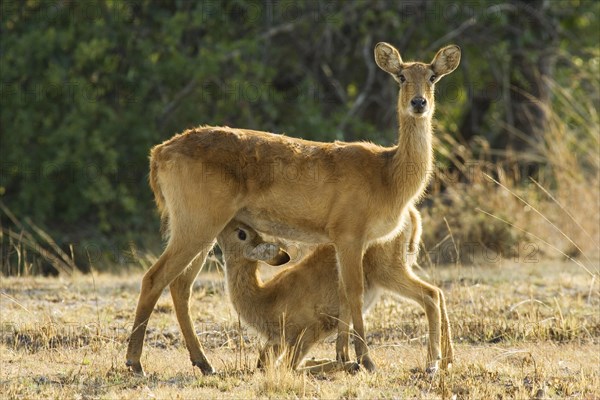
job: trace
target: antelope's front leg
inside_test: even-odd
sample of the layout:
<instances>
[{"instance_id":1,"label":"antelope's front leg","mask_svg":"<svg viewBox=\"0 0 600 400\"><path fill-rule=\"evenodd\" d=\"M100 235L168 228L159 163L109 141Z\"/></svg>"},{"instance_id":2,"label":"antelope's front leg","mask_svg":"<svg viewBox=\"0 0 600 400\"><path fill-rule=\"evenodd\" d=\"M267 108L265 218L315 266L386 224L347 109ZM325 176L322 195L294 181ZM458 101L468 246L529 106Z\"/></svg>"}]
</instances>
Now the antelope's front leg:
<instances>
[{"instance_id":1,"label":"antelope's front leg","mask_svg":"<svg viewBox=\"0 0 600 400\"><path fill-rule=\"evenodd\" d=\"M364 279L362 263L363 253L363 246L353 241L337 245L337 254L339 262L340 280L344 288L345 296L340 295L340 310L344 310L344 301L349 309L355 333L356 333L354 344L358 363L369 371L373 371L377 368L369 355L369 351L367 345L362 312L363 306L364 284ZM345 321L341 320L338 327L338 332L348 336L349 321ZM343 336L340 340L344 340Z\"/></svg>"},{"instance_id":2,"label":"antelope's front leg","mask_svg":"<svg viewBox=\"0 0 600 400\"><path fill-rule=\"evenodd\" d=\"M349 309L344 286L343 287L341 276L338 282L339 307L338 326L338 331L336 341L336 360L341 363L349 362L350 359L348 350L349 346L349 333L351 318L350 310Z\"/></svg>"}]
</instances>

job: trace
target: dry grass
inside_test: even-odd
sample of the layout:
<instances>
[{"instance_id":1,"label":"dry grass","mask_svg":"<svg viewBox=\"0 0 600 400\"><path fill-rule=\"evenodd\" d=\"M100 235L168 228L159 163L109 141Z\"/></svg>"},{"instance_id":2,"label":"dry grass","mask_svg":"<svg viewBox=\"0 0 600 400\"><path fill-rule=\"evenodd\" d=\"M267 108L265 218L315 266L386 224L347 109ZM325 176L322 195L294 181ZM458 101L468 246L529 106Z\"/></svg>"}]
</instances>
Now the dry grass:
<instances>
[{"instance_id":1,"label":"dry grass","mask_svg":"<svg viewBox=\"0 0 600 400\"><path fill-rule=\"evenodd\" d=\"M0 217L5 216L10 223L10 227L4 227L0 219L0 273L4 275L17 276L25 276L34 274L55 275L61 273L68 276L74 272L77 268L74 261L73 246L69 247L70 255L61 249L50 235L38 226L28 217L21 221L0 200Z\"/></svg>"},{"instance_id":2,"label":"dry grass","mask_svg":"<svg viewBox=\"0 0 600 400\"><path fill-rule=\"evenodd\" d=\"M412 303L386 298L376 306L367 319L370 345L379 369L375 374L360 373L354 376L340 372L322 376L311 376L270 367L266 372L255 371L258 343L255 335L239 327L239 322L224 293L222 277L215 273L201 275L194 292L192 306L196 326L211 362L220 371L218 375L206 377L192 367L182 340L168 293L163 294L151 319L143 358L149 377L133 377L124 366L126 344L141 280L141 274L126 275L75 276L71 278L0 278L1 337L0 398L385 398L411 398L424 399L447 398L565 398L592 399L600 397L600 300L599 283L573 264L548 262L514 263L505 261L489 265L429 268L421 272L445 289L458 357L452 370L429 377L423 373L427 329L424 312ZM311 356L321 358L334 356L334 344L330 341L316 348Z\"/></svg>"},{"instance_id":3,"label":"dry grass","mask_svg":"<svg viewBox=\"0 0 600 400\"><path fill-rule=\"evenodd\" d=\"M429 246L424 262L440 263L457 262L469 263L479 258L496 260L501 257L517 258L523 261L529 256L569 259L597 277L599 270L590 266L600 257L600 144L600 114L595 102L580 103L573 100L574 93L578 93L577 80L572 80L573 87L564 88L553 82L554 108L546 110L549 116L548 125L540 138L526 138L530 143L529 150L520 153L493 150L483 138L477 137L470 143L461 143L451 135L441 132L435 137L438 141L435 147L451 167L441 166L435 173L435 177L425 206L420 207L423 215L423 242ZM587 76L586 80L595 94L600 93L600 79L596 76ZM597 55L591 59L598 61Z\"/></svg>"}]
</instances>

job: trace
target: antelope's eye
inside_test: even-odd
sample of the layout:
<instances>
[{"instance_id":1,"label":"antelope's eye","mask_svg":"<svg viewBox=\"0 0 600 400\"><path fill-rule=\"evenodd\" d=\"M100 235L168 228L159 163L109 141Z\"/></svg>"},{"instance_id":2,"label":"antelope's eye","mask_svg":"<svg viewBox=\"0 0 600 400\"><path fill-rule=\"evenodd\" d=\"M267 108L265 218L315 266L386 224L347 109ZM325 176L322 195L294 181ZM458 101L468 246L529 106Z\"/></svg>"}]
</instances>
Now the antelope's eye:
<instances>
[{"instance_id":1,"label":"antelope's eye","mask_svg":"<svg viewBox=\"0 0 600 400\"><path fill-rule=\"evenodd\" d=\"M401 74L398 76L401 83L404 83L406 80L405 76Z\"/></svg>"},{"instance_id":2,"label":"antelope's eye","mask_svg":"<svg viewBox=\"0 0 600 400\"><path fill-rule=\"evenodd\" d=\"M239 240L244 241L246 240L247 236L245 232L243 230L239 229L238 228L238 233L237 235Z\"/></svg>"},{"instance_id":3,"label":"antelope's eye","mask_svg":"<svg viewBox=\"0 0 600 400\"><path fill-rule=\"evenodd\" d=\"M431 83L436 82L434 81L438 78L437 77L436 75L432 75L430 78L430 82L433 82Z\"/></svg>"}]
</instances>

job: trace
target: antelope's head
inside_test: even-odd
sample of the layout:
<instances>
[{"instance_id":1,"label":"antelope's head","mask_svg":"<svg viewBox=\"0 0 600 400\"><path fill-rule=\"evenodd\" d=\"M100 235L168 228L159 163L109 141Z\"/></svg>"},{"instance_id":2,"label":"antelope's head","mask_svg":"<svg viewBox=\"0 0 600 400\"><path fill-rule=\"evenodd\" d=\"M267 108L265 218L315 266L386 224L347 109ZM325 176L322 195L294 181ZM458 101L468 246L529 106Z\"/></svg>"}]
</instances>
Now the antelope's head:
<instances>
[{"instance_id":1,"label":"antelope's head","mask_svg":"<svg viewBox=\"0 0 600 400\"><path fill-rule=\"evenodd\" d=\"M258 261L262 261L274 266L282 265L290 261L290 256L279 245L265 241L260 234L250 227L240 222L233 220L225 227L218 237L218 241L227 264L234 265L238 265L240 260Z\"/></svg>"},{"instance_id":2,"label":"antelope's head","mask_svg":"<svg viewBox=\"0 0 600 400\"><path fill-rule=\"evenodd\" d=\"M399 116L426 117L431 117L434 110L434 86L441 78L455 70L459 64L462 52L458 46L452 45L440 49L431 63L415 62L403 62L398 50L388 43L380 42L375 47L375 61L380 68L389 73L398 82L400 87L398 105Z\"/></svg>"}]
</instances>

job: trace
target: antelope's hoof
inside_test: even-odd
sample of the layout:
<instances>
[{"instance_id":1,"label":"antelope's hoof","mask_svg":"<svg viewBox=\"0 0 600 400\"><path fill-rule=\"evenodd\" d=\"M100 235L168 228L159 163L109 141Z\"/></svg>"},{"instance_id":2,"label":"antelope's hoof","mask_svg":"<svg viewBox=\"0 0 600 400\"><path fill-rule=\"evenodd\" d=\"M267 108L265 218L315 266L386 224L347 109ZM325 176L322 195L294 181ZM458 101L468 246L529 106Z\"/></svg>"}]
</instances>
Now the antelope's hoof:
<instances>
[{"instance_id":1,"label":"antelope's hoof","mask_svg":"<svg viewBox=\"0 0 600 400\"><path fill-rule=\"evenodd\" d=\"M353 375L359 372L360 370L360 364L356 362L347 362L343 364L343 367L344 371L352 375Z\"/></svg>"},{"instance_id":2,"label":"antelope's hoof","mask_svg":"<svg viewBox=\"0 0 600 400\"><path fill-rule=\"evenodd\" d=\"M376 370L376 366L374 362L368 356L364 356L360 362L360 364L369 372L373 372Z\"/></svg>"},{"instance_id":3,"label":"antelope's hoof","mask_svg":"<svg viewBox=\"0 0 600 400\"><path fill-rule=\"evenodd\" d=\"M204 375L213 375L217 372L213 368L208 361L203 360L201 361L192 361L192 365L199 368L203 374Z\"/></svg>"},{"instance_id":4,"label":"antelope's hoof","mask_svg":"<svg viewBox=\"0 0 600 400\"><path fill-rule=\"evenodd\" d=\"M451 369L453 364L450 362L446 363L442 363L441 365L441 369L445 370L449 370Z\"/></svg>"},{"instance_id":5,"label":"antelope's hoof","mask_svg":"<svg viewBox=\"0 0 600 400\"><path fill-rule=\"evenodd\" d=\"M452 359L444 358L441 362L441 368L445 370L447 370L451 369L452 365Z\"/></svg>"},{"instance_id":6,"label":"antelope's hoof","mask_svg":"<svg viewBox=\"0 0 600 400\"><path fill-rule=\"evenodd\" d=\"M146 376L146 375L141 364L141 362L134 362L130 360L126 360L126 366L135 374L141 376Z\"/></svg>"},{"instance_id":7,"label":"antelope's hoof","mask_svg":"<svg viewBox=\"0 0 600 400\"><path fill-rule=\"evenodd\" d=\"M435 363L426 368L425 372L429 375L432 376L436 374L438 372L439 368L437 363Z\"/></svg>"}]
</instances>

